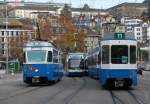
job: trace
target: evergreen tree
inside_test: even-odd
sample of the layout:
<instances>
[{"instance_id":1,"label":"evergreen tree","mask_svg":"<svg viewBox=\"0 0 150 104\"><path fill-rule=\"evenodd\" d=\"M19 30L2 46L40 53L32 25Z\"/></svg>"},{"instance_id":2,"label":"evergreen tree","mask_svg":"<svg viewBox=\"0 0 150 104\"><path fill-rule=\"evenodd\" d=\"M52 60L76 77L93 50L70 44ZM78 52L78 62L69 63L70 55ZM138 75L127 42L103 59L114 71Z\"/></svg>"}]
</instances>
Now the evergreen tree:
<instances>
[{"instance_id":1,"label":"evergreen tree","mask_svg":"<svg viewBox=\"0 0 150 104\"><path fill-rule=\"evenodd\" d=\"M143 21L150 21L150 1L148 0L146 0L142 3L147 4L147 10L143 12L141 17L145 20Z\"/></svg>"},{"instance_id":2,"label":"evergreen tree","mask_svg":"<svg viewBox=\"0 0 150 104\"><path fill-rule=\"evenodd\" d=\"M61 12L61 16L63 16L71 18L72 12L71 14L71 9L66 3L62 11Z\"/></svg>"}]
</instances>

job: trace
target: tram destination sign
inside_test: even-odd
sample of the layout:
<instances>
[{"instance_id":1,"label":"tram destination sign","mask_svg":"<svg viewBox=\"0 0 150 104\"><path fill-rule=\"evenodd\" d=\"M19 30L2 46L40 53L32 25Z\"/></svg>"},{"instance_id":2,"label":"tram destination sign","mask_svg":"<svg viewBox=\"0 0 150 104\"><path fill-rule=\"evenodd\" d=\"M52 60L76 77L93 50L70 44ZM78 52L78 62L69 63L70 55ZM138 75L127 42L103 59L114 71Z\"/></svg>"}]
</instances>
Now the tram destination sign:
<instances>
[{"instance_id":1,"label":"tram destination sign","mask_svg":"<svg viewBox=\"0 0 150 104\"><path fill-rule=\"evenodd\" d=\"M125 33L118 32L120 33L114 33L114 38L117 39L125 39Z\"/></svg>"}]
</instances>

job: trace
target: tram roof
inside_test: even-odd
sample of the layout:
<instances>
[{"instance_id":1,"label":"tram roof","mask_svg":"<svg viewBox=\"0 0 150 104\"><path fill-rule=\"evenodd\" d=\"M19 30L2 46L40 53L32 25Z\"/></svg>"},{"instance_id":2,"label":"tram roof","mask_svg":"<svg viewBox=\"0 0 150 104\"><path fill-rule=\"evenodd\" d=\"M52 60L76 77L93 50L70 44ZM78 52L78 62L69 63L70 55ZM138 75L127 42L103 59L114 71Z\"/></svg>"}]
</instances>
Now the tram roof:
<instances>
[{"instance_id":1,"label":"tram roof","mask_svg":"<svg viewBox=\"0 0 150 104\"><path fill-rule=\"evenodd\" d=\"M86 57L86 53L82 52L72 52L68 53L68 58L78 58L76 57L81 58L85 58Z\"/></svg>"},{"instance_id":2,"label":"tram roof","mask_svg":"<svg viewBox=\"0 0 150 104\"><path fill-rule=\"evenodd\" d=\"M68 55L84 55L86 53L80 52L72 52L68 53Z\"/></svg>"},{"instance_id":3,"label":"tram roof","mask_svg":"<svg viewBox=\"0 0 150 104\"><path fill-rule=\"evenodd\" d=\"M23 50L25 51L30 50L50 50L54 49L62 53L62 51L56 47L53 43L46 41L42 41L44 40L40 41L42 40L31 40L33 41L28 41L28 42L24 44Z\"/></svg>"},{"instance_id":4,"label":"tram roof","mask_svg":"<svg viewBox=\"0 0 150 104\"><path fill-rule=\"evenodd\" d=\"M33 40L35 41L29 41L25 44L24 45L25 48L29 47L33 47L31 48L36 47L36 48L39 47L47 47L56 48L56 46L52 45L54 44L47 41L39 41Z\"/></svg>"},{"instance_id":5,"label":"tram roof","mask_svg":"<svg viewBox=\"0 0 150 104\"><path fill-rule=\"evenodd\" d=\"M134 39L134 34L130 33L120 33L108 32L109 33L104 33L102 40L135 40L136 41L135 37ZM123 34L124 35L123 38L116 38L115 34L116 35L117 34Z\"/></svg>"}]
</instances>

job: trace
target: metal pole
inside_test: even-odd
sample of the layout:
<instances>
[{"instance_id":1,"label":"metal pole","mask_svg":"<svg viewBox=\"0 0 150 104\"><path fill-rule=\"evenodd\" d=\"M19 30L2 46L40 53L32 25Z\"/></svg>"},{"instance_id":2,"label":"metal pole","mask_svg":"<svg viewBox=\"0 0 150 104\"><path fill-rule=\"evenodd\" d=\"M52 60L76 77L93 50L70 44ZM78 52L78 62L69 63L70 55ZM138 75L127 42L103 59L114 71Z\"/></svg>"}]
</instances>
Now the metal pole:
<instances>
[{"instance_id":1,"label":"metal pole","mask_svg":"<svg viewBox=\"0 0 150 104\"><path fill-rule=\"evenodd\" d=\"M34 29L36 30L34 30L35 34L35 40L36 38L37 30L36 32L37 27L36 20L36 16L34 19L35 25Z\"/></svg>"},{"instance_id":2,"label":"metal pole","mask_svg":"<svg viewBox=\"0 0 150 104\"><path fill-rule=\"evenodd\" d=\"M150 66L150 50L148 50L148 63ZM148 40L149 44L148 43L149 46L148 47L150 48L150 39Z\"/></svg>"},{"instance_id":3,"label":"metal pole","mask_svg":"<svg viewBox=\"0 0 150 104\"><path fill-rule=\"evenodd\" d=\"M7 40L6 38L7 43L6 41L6 48L7 46L6 51L6 73L8 73L9 69L8 68L9 54L8 49L9 51L8 40L8 33L7 35L8 31L7 33L8 25L8 19L7 8L7 4L6 0L4 0L5 4L5 6L6 12L5 10L6 14L5 13L6 17L6 32L5 30L6 35L5 33Z\"/></svg>"}]
</instances>

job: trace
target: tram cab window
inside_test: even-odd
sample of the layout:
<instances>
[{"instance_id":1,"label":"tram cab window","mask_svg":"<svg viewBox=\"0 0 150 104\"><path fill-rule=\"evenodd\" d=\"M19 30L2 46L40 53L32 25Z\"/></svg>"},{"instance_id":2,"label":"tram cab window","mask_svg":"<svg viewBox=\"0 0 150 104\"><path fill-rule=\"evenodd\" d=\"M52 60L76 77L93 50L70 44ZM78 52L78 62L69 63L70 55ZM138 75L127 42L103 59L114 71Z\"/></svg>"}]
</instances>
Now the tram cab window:
<instances>
[{"instance_id":1,"label":"tram cab window","mask_svg":"<svg viewBox=\"0 0 150 104\"><path fill-rule=\"evenodd\" d=\"M112 45L111 48L111 63L114 64L127 64L128 62L128 46L126 45Z\"/></svg>"},{"instance_id":2,"label":"tram cab window","mask_svg":"<svg viewBox=\"0 0 150 104\"><path fill-rule=\"evenodd\" d=\"M109 64L109 46L108 45L104 45L103 47L102 45L102 64Z\"/></svg>"},{"instance_id":3,"label":"tram cab window","mask_svg":"<svg viewBox=\"0 0 150 104\"><path fill-rule=\"evenodd\" d=\"M48 51L48 55L47 60L48 62L52 62L52 52L50 51Z\"/></svg>"},{"instance_id":4,"label":"tram cab window","mask_svg":"<svg viewBox=\"0 0 150 104\"><path fill-rule=\"evenodd\" d=\"M45 61L46 57L46 51L43 51L39 50L37 51L28 51L27 54L28 62L41 62ZM37 58L37 56L38 56L38 57Z\"/></svg>"},{"instance_id":5,"label":"tram cab window","mask_svg":"<svg viewBox=\"0 0 150 104\"><path fill-rule=\"evenodd\" d=\"M136 46L130 46L130 63L132 64L136 64Z\"/></svg>"},{"instance_id":6,"label":"tram cab window","mask_svg":"<svg viewBox=\"0 0 150 104\"><path fill-rule=\"evenodd\" d=\"M58 51L54 50L53 53L53 61L54 63L58 63Z\"/></svg>"}]
</instances>

